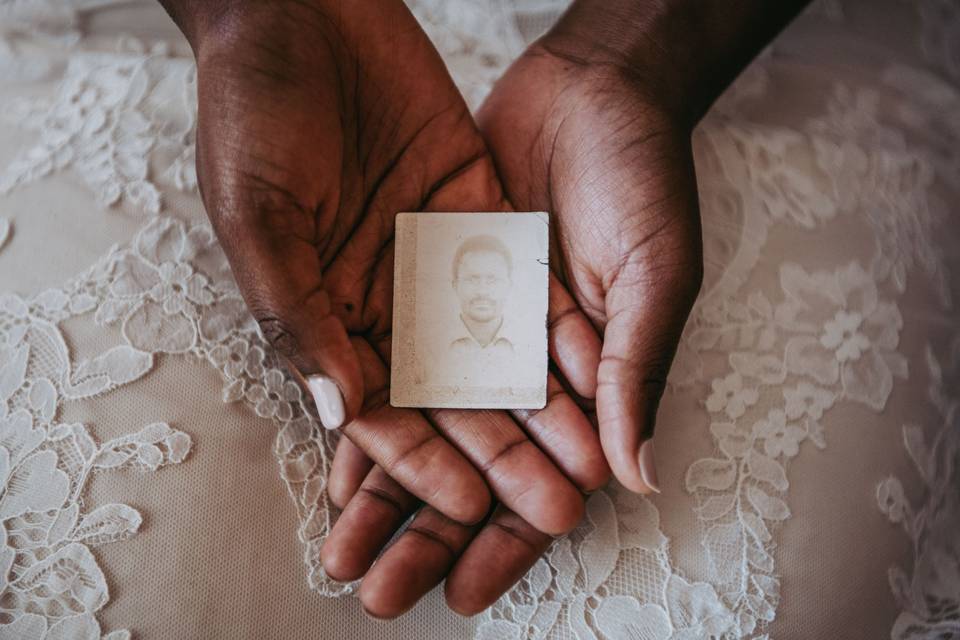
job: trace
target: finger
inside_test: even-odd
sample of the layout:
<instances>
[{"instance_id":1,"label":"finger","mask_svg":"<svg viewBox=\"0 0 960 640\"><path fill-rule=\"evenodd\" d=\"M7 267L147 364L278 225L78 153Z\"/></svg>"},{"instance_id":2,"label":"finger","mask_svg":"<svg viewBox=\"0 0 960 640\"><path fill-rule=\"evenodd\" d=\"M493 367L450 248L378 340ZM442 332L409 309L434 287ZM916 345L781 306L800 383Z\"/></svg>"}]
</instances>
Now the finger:
<instances>
[{"instance_id":1,"label":"finger","mask_svg":"<svg viewBox=\"0 0 960 640\"><path fill-rule=\"evenodd\" d=\"M550 545L552 538L541 532L516 514L500 505L454 566L445 583L445 596L448 607L465 616L475 615L493 604L497 599L526 574Z\"/></svg>"},{"instance_id":2,"label":"finger","mask_svg":"<svg viewBox=\"0 0 960 640\"><path fill-rule=\"evenodd\" d=\"M490 509L491 497L485 481L474 465L437 431L418 410L397 408L388 405L388 371L379 357L365 340L356 337L353 342L362 366L365 386L369 390L363 410L358 417L344 427L343 433L389 476L414 495L456 521L471 524L482 520Z\"/></svg>"},{"instance_id":3,"label":"finger","mask_svg":"<svg viewBox=\"0 0 960 640\"><path fill-rule=\"evenodd\" d=\"M362 378L357 358L342 322L332 313L329 297L324 287L315 246L290 232L288 223L277 223L279 219L304 215L291 209L294 205L267 201L272 197L270 187L264 186L259 198L250 201L249 211L234 214L227 230L222 228L226 223L215 215L210 218L218 222L218 232L242 294L265 339L283 359L297 379L313 396L322 424L328 428L336 428L358 413L363 396Z\"/></svg>"},{"instance_id":4,"label":"finger","mask_svg":"<svg viewBox=\"0 0 960 640\"><path fill-rule=\"evenodd\" d=\"M596 430L582 410L564 390L555 376L548 374L547 405L540 410L512 410L512 414L534 441L581 491L592 492L606 484L610 476L610 469L603 452Z\"/></svg>"},{"instance_id":5,"label":"finger","mask_svg":"<svg viewBox=\"0 0 960 640\"><path fill-rule=\"evenodd\" d=\"M386 550L362 581L359 596L365 611L378 618L392 618L407 612L421 597L443 581L480 526L467 527L451 520L430 507L424 507L417 515L396 541Z\"/></svg>"},{"instance_id":6,"label":"finger","mask_svg":"<svg viewBox=\"0 0 960 640\"><path fill-rule=\"evenodd\" d=\"M331 194L339 185L340 160L312 152L320 145L338 148L341 143L335 96L316 96L284 75L237 73L238 69L254 68L255 47L247 48L242 65L233 57L227 64L223 50L210 54L201 66L198 123L198 173L202 178L204 203L243 296L262 333L294 375L314 399L321 422L328 428L336 428L357 414L363 399L362 376L345 328L333 311L323 276L317 248L339 241L333 237L337 212ZM288 107L279 112L276 104L250 99L267 86L285 97L287 106L309 98L316 107L309 115ZM319 75L336 73L323 59L316 63Z\"/></svg>"},{"instance_id":7,"label":"finger","mask_svg":"<svg viewBox=\"0 0 960 640\"><path fill-rule=\"evenodd\" d=\"M551 270L549 283L548 344L550 356L566 379L577 393L584 398L594 398L596 393L596 378L601 352L601 341L593 325L585 315L555 274Z\"/></svg>"},{"instance_id":8,"label":"finger","mask_svg":"<svg viewBox=\"0 0 960 640\"><path fill-rule=\"evenodd\" d=\"M346 437L341 437L338 443L327 481L327 488L328 494L333 504L339 508L344 509L358 489L373 466L372 460Z\"/></svg>"},{"instance_id":9,"label":"finger","mask_svg":"<svg viewBox=\"0 0 960 640\"><path fill-rule=\"evenodd\" d=\"M692 263L688 266L677 265L651 276L646 265L649 257L633 258L625 264L606 296L607 323L605 327L596 399L601 444L614 474L625 487L640 493L660 492L652 440L659 403L666 385L667 377L685 322L699 289L702 268ZM681 251L685 256L700 256L693 249Z\"/></svg>"},{"instance_id":10,"label":"finger","mask_svg":"<svg viewBox=\"0 0 960 640\"><path fill-rule=\"evenodd\" d=\"M414 511L419 504L417 499L384 473L379 467L374 467L367 476L336 522L321 549L321 561L327 575L336 580L346 582L358 579L366 573L380 552L397 530Z\"/></svg>"},{"instance_id":11,"label":"finger","mask_svg":"<svg viewBox=\"0 0 960 640\"><path fill-rule=\"evenodd\" d=\"M555 535L561 535L576 526L583 514L583 500L579 491L535 444L527 436L507 412L497 410L423 409L430 421L479 471L498 500L507 505L543 531ZM390 360L392 339L388 336L376 343L375 347L386 362ZM472 524L461 519L453 518L466 524Z\"/></svg>"},{"instance_id":12,"label":"finger","mask_svg":"<svg viewBox=\"0 0 960 640\"><path fill-rule=\"evenodd\" d=\"M479 470L497 499L519 514L539 530L552 535L561 535L573 529L580 521L585 510L581 493L524 432L505 411L433 409L427 411L431 421Z\"/></svg>"},{"instance_id":13,"label":"finger","mask_svg":"<svg viewBox=\"0 0 960 640\"><path fill-rule=\"evenodd\" d=\"M244 298L264 337L283 359L298 380L311 393L321 421L326 428L334 430L359 412L363 397L363 382L358 360L342 323L331 312L330 299L324 287L314 245L294 239L283 240L282 236L270 240L262 227L265 222L250 220L247 228L239 231L243 237L227 242L232 268Z\"/></svg>"}]
</instances>

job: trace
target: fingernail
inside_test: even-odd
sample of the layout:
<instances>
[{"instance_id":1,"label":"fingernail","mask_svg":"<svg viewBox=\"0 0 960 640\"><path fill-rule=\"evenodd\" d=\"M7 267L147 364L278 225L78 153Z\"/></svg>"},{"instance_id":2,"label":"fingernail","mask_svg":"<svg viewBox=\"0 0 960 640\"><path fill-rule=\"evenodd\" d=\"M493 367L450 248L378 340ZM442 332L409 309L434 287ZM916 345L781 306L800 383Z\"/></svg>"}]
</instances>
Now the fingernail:
<instances>
[{"instance_id":1,"label":"fingernail","mask_svg":"<svg viewBox=\"0 0 960 640\"><path fill-rule=\"evenodd\" d=\"M652 439L648 439L640 447L638 456L639 468L644 483L652 489L655 493L660 493L660 490L655 466L654 451L654 447Z\"/></svg>"},{"instance_id":2,"label":"fingernail","mask_svg":"<svg viewBox=\"0 0 960 640\"><path fill-rule=\"evenodd\" d=\"M307 383L315 402L319 416L324 427L332 430L341 426L345 418L345 414L343 398L339 388L332 378L324 375L313 375L306 378Z\"/></svg>"}]
</instances>

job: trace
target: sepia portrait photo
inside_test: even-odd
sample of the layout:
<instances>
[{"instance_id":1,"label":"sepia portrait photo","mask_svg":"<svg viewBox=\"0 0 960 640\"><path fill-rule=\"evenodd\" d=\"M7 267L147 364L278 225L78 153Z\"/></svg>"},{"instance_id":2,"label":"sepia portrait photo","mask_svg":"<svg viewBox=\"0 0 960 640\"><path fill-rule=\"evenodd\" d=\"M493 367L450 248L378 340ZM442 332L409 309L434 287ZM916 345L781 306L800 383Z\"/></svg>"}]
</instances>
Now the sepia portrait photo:
<instances>
[{"instance_id":1,"label":"sepia portrait photo","mask_svg":"<svg viewBox=\"0 0 960 640\"><path fill-rule=\"evenodd\" d=\"M546 400L547 361L548 247L548 215L538 213L400 213L396 221L393 341L391 381L391 405L409 407L488 408L543 408Z\"/></svg>"}]
</instances>

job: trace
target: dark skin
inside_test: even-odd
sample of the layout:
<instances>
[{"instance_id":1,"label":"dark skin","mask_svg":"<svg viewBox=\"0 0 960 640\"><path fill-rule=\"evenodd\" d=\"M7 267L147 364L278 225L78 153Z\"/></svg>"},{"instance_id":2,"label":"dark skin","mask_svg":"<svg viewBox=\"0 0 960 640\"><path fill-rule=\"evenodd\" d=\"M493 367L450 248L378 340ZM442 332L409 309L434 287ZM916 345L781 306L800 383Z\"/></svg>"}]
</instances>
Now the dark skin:
<instances>
[{"instance_id":1,"label":"dark skin","mask_svg":"<svg viewBox=\"0 0 960 640\"><path fill-rule=\"evenodd\" d=\"M640 465L640 446L651 438L657 406L682 328L700 284L702 261L690 131L720 90L804 3L787 1L771 9L762 2L638 2L578 0L551 32L522 56L497 85L474 123L436 53L404 6L393 0L377 3L377 12L329 1L249 3L164 1L194 47L199 69L198 171L207 208L252 313L296 377L321 370L336 379L345 398L347 421L329 482L330 496L344 511L322 549L324 568L335 579L362 579L360 602L375 617L399 616L442 580L450 607L467 615L482 611L521 577L557 536L575 526L583 513L582 493L604 485L611 470L625 487L647 494L652 488ZM541 412L425 411L392 408L386 403L390 346L393 216L400 210L550 210L552 215L553 271L550 288L550 402ZM372 561L405 519L416 511L412 524L372 567Z\"/></svg>"},{"instance_id":2,"label":"dark skin","mask_svg":"<svg viewBox=\"0 0 960 640\"><path fill-rule=\"evenodd\" d=\"M439 57L403 3L384 0L372 16L353 5L297 2L216 6L221 12L191 15L201 4L167 5L193 45L198 67L198 171L204 203L247 303L267 339L298 378L320 371L336 379L346 404L345 440L364 452L390 479L455 523L495 527L502 518L515 518L526 531L548 537L570 531L583 516L583 494L605 484L610 474L592 424L554 376L549 377L547 406L535 412L397 409L387 404L391 336L394 215L399 211L510 210L485 143ZM590 390L595 374L600 338L556 278L550 282L550 319L564 317L549 333L558 374L572 387ZM364 523L372 517L403 510L387 489L370 480L357 497L367 505L353 526L356 537L383 543ZM324 549L326 568L333 577L348 580L361 577L370 564L357 561L351 545L336 552L335 540ZM486 520L493 508L491 494L507 511ZM341 530L351 521L348 513L341 521Z\"/></svg>"}]
</instances>

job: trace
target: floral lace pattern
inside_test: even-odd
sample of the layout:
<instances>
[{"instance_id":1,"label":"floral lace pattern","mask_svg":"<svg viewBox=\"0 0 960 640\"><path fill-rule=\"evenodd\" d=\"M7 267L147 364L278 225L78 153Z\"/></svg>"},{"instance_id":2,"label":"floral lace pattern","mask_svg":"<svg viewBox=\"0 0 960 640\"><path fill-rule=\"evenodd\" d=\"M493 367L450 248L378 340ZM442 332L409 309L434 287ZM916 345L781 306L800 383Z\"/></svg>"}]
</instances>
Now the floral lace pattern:
<instances>
[{"instance_id":1,"label":"floral lace pattern","mask_svg":"<svg viewBox=\"0 0 960 640\"><path fill-rule=\"evenodd\" d=\"M92 474L130 469L146 472L183 461L192 446L190 436L161 422L149 424L134 432L99 444L83 423L63 423L57 417L63 405L120 388L144 376L153 366L153 355L124 344L112 347L93 358L75 362L58 326L64 320L96 310L99 292L92 280L78 279L63 289L49 289L27 300L11 294L0 296L0 520L0 638L101 638L100 629L94 615L110 598L106 581L90 548L132 537L142 522L140 513L122 502L90 508L84 504L84 493ZM103 636L112 640L130 637L125 630ZM95 269L90 275L94 279L103 273Z\"/></svg>"},{"instance_id":2,"label":"floral lace pattern","mask_svg":"<svg viewBox=\"0 0 960 640\"><path fill-rule=\"evenodd\" d=\"M674 390L702 387L704 427L711 434L715 452L688 464L683 486L694 498L707 574L693 579L678 569L654 502L612 485L590 497L583 525L555 543L527 575L480 618L475 636L480 639L765 638L782 602L776 550L777 527L791 517L789 461L825 447L836 409L851 404L882 413L895 387L917 368L900 347L905 321L900 300L914 281L932 288L944 310L951 309L950 274L936 235L948 216L948 204L932 195L934 186L957 185L959 123L943 105L957 105L957 92L912 68L892 67L882 77L883 88L913 97L883 110L877 89L837 83L801 128L753 122L740 113L768 91L777 62L765 56L742 77L698 130L695 139L708 257L723 268L710 272L688 327L669 383ZM358 585L333 582L323 572L318 553L337 513L326 496L326 480L338 436L319 427L311 401L282 369L248 313L210 226L185 223L163 196L173 190L198 196L194 169L195 77L190 61L128 41L117 54L74 52L52 97L17 99L2 116L36 137L0 169L0 196L65 173L78 177L104 207L121 206L150 215L138 233L67 284L28 298L7 294L0 301L0 638L126 638L126 630L102 634L96 615L110 599L106 581L92 548L132 537L141 525L141 514L125 504L84 505L84 489L92 473L150 471L185 460L191 437L159 421L99 444L90 425L58 421L62 404L113 392L148 375L162 354L200 358L221 372L223 402L240 402L278 428L273 451L297 513L310 586L327 597L351 594ZM891 635L899 639L956 633L960 586L956 532L960 512L955 495L958 442L955 366L942 369L931 352L927 359L932 398L944 424L930 440L917 426L904 427L904 441L926 487L925 503L913 507L898 480L888 477L877 489L880 508L906 531L916 550L912 574L894 567L889 578L902 610ZM564 7L564 0L491 3L409 0L474 108L510 60ZM777 260L772 285L746 286L761 260L777 257L769 239L780 232L829 233L837 225L851 225L874 240L874 253L812 268L788 259ZM120 331L121 343L79 363L72 361L61 323L78 315ZM0 30L0 71L4 55L23 59L17 43L30 35L35 6L0 1L0 9L20 17ZM80 39L73 13L52 1L54 20L41 37L59 34L65 47ZM809 19L844 20L843 2L821 2ZM0 250L16 240L9 220L0 217Z\"/></svg>"},{"instance_id":3,"label":"floral lace pattern","mask_svg":"<svg viewBox=\"0 0 960 640\"><path fill-rule=\"evenodd\" d=\"M929 378L929 399L942 420L928 441L923 427L917 424L903 425L903 443L923 483L926 495L922 504L914 505L908 501L901 480L889 476L878 485L877 496L879 507L893 523L900 523L912 543L914 554L913 575L909 576L900 566L892 566L889 571L890 586L902 611L895 623L891 633L893 640L911 640L921 638L960 638L960 538L957 534L960 521L960 508L956 495L960 479L960 401L954 393L960 383L960 333L957 333L948 355L948 366L944 368L928 344L927 351L927 371Z\"/></svg>"},{"instance_id":4,"label":"floral lace pattern","mask_svg":"<svg viewBox=\"0 0 960 640\"><path fill-rule=\"evenodd\" d=\"M174 150L179 152L158 172L165 181L161 183L187 192L197 188L193 152L194 111L189 106L176 111L187 116L180 125L155 104L157 100L165 100L166 82L173 82L182 89L185 106L195 103L194 69L187 61L166 57L161 43L152 56L80 53L72 57L56 96L50 102L16 100L6 116L23 127L38 132L39 142L19 155L0 176L0 196L20 185L38 180L56 171L73 170L81 176L103 206L111 206L125 199L144 212L157 215L161 208L161 192L149 177L151 159L156 163Z\"/></svg>"}]
</instances>

